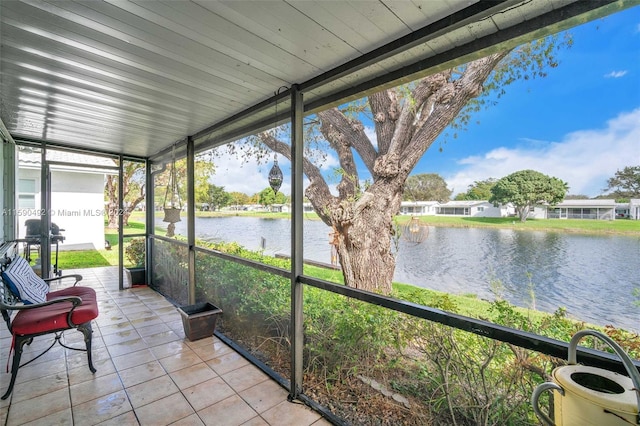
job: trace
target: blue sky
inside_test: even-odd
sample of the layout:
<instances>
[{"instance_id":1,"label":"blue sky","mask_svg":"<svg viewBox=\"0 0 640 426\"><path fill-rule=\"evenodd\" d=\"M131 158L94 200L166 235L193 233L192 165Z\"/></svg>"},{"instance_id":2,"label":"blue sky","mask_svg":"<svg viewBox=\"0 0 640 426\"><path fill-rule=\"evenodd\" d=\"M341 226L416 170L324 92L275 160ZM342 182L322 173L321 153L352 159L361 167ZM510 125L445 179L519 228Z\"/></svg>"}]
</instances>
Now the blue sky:
<instances>
[{"instance_id":1,"label":"blue sky","mask_svg":"<svg viewBox=\"0 0 640 426\"><path fill-rule=\"evenodd\" d=\"M511 84L497 105L477 113L471 125L455 139L449 138L446 145L437 140L424 156L412 173L439 173L455 193L465 192L472 182L491 178L500 178L519 170L533 169L568 182L570 194L600 195L606 186L607 179L626 166L640 165L640 6L570 29L574 46L559 52L560 64L545 77ZM235 160L228 159L228 164L218 163L218 171L212 180L217 185L224 186L226 191L237 191L253 194L268 186L266 177L270 166L245 164L239 170ZM289 164L281 158L280 165L286 175L281 191L290 195Z\"/></svg>"}]
</instances>

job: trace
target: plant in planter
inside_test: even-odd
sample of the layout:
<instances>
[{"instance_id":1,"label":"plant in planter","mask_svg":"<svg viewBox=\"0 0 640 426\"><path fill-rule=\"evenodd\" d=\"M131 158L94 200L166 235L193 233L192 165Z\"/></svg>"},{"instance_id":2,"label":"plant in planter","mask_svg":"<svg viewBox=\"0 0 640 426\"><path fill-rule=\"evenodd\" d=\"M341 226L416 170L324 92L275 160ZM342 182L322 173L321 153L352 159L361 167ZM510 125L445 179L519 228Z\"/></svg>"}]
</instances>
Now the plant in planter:
<instances>
[{"instance_id":1,"label":"plant in planter","mask_svg":"<svg viewBox=\"0 0 640 426\"><path fill-rule=\"evenodd\" d=\"M146 243L145 238L133 238L125 248L125 256L127 260L132 266L126 268L127 278L127 282L132 285L137 284L145 284L146 282L145 260L146 254Z\"/></svg>"}]
</instances>

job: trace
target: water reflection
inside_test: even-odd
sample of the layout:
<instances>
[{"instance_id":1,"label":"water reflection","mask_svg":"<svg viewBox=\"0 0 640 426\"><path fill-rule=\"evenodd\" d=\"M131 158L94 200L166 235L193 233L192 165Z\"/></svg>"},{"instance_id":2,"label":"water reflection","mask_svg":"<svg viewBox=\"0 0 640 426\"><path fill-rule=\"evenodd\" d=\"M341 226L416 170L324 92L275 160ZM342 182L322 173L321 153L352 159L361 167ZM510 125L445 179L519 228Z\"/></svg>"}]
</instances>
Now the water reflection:
<instances>
[{"instance_id":1,"label":"water reflection","mask_svg":"<svg viewBox=\"0 0 640 426\"><path fill-rule=\"evenodd\" d=\"M533 285L536 309L552 312L559 307L565 307L571 316L600 325L611 324L640 332L640 307L634 306L633 289L640 286L640 237L616 236L602 236L502 229L431 227L429 237L421 244L409 243L401 239L398 248L395 280L441 291L460 294L471 293L487 299L494 299L490 284L492 280L498 280L504 285L504 298L519 306L528 307L532 304L529 287ZM207 240L236 241L249 249L259 250L261 238L266 240L265 254L290 253L290 220L238 217L196 218L196 235ZM330 263L329 229L322 222L306 220L304 224L304 258ZM180 221L175 229L177 233L186 234L186 223Z\"/></svg>"}]
</instances>

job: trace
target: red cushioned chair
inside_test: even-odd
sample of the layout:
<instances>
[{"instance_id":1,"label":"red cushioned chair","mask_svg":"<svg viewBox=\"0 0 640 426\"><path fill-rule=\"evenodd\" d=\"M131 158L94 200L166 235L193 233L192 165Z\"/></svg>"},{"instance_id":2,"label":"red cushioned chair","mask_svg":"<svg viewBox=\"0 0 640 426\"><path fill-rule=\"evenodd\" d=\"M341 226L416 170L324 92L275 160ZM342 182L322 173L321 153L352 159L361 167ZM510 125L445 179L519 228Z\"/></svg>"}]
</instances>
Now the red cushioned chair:
<instances>
[{"instance_id":1,"label":"red cushioned chair","mask_svg":"<svg viewBox=\"0 0 640 426\"><path fill-rule=\"evenodd\" d=\"M87 351L89 369L93 373L97 372L92 363L91 345L92 335L91 321L98 316L96 292L92 288L75 285L82 280L82 275L70 275L43 280L48 284L52 281L73 280L73 286L59 290L47 292L44 296L45 300L35 303L31 303L21 299L20 294L6 272L12 261L10 257L5 257L0 260L2 282L0 286L0 311L13 337L11 348L14 352L12 363L10 385L1 399L6 399L11 394L19 368L29 364L43 355L57 343L68 349ZM40 354L21 366L20 362L24 344L30 344L34 337L48 334L54 335L52 344ZM86 349L66 346L61 340L63 332L72 329L76 329L83 333ZM28 270L23 273L28 274Z\"/></svg>"}]
</instances>

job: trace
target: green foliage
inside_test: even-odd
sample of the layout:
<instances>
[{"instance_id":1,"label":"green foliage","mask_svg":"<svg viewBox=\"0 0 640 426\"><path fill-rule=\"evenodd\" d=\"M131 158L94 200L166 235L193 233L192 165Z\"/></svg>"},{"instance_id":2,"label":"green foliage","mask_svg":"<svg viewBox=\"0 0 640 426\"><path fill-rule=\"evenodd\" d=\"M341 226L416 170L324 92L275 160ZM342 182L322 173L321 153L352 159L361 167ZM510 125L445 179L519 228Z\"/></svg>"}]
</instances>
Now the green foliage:
<instances>
[{"instance_id":1,"label":"green foliage","mask_svg":"<svg viewBox=\"0 0 640 426\"><path fill-rule=\"evenodd\" d=\"M207 189L205 202L208 204L211 210L217 210L223 207L228 205L232 200L230 194L224 191L224 187L217 186L213 184L209 183Z\"/></svg>"},{"instance_id":2,"label":"green foliage","mask_svg":"<svg viewBox=\"0 0 640 426\"><path fill-rule=\"evenodd\" d=\"M251 197L248 195L240 192L234 191L233 191L228 193L228 194L230 198L230 204L238 206L247 205L252 203Z\"/></svg>"},{"instance_id":3,"label":"green foliage","mask_svg":"<svg viewBox=\"0 0 640 426\"><path fill-rule=\"evenodd\" d=\"M640 165L636 166L628 166L621 170L617 170L614 177L608 179L607 186L604 190L605 192L612 191L611 194L617 199L627 199L636 198L640 198Z\"/></svg>"},{"instance_id":4,"label":"green foliage","mask_svg":"<svg viewBox=\"0 0 640 426\"><path fill-rule=\"evenodd\" d=\"M495 185L491 188L492 197L488 200L496 205L503 204L512 203L515 207L521 221L525 222L531 208L536 205L547 203L552 205L562 201L568 188L568 184L557 178L548 176L533 170L523 170L511 174L497 181Z\"/></svg>"},{"instance_id":5,"label":"green foliage","mask_svg":"<svg viewBox=\"0 0 640 426\"><path fill-rule=\"evenodd\" d=\"M258 203L264 206L269 206L275 204L284 204L287 202L287 198L282 192L274 193L273 188L266 188L260 192L258 196Z\"/></svg>"},{"instance_id":6,"label":"green foliage","mask_svg":"<svg viewBox=\"0 0 640 426\"><path fill-rule=\"evenodd\" d=\"M405 201L435 201L444 202L449 201L452 191L448 189L445 180L439 175L435 173L424 173L422 174L412 175L408 177L404 184L403 199Z\"/></svg>"},{"instance_id":7,"label":"green foliage","mask_svg":"<svg viewBox=\"0 0 640 426\"><path fill-rule=\"evenodd\" d=\"M313 392L332 395L335 389L352 390L360 375L369 377L409 399L413 424L420 424L426 409L434 424L454 424L523 425L538 423L531 410L529 400L534 387L546 379L558 361L541 354L492 340L488 338L417 318L305 285L304 294L304 361L305 383L316 385ZM224 333L247 348L278 371L286 372L289 366L290 334L290 279L217 257L199 254L196 264L197 300L209 300L224 310L221 328ZM478 306L486 303L475 300L474 309L489 321L566 341L586 324L567 319L566 310L560 309L552 315L520 309L499 298L485 311ZM406 285L394 287L394 298L454 313L461 313L461 298ZM206 248L272 265L286 270L290 268L290 260L272 258L246 249L235 243L209 243ZM640 346L640 337L609 327L606 332L636 356ZM340 408L343 400L329 396L333 404ZM376 398L375 391L366 397ZM494 285L498 292L501 282Z\"/></svg>"},{"instance_id":8,"label":"green foliage","mask_svg":"<svg viewBox=\"0 0 640 426\"><path fill-rule=\"evenodd\" d=\"M491 197L491 189L498 180L494 178L489 178L482 181L476 181L471 185L468 186L468 190L464 193L459 193L454 199L460 201L469 200L489 200Z\"/></svg>"},{"instance_id":9,"label":"green foliage","mask_svg":"<svg viewBox=\"0 0 640 426\"><path fill-rule=\"evenodd\" d=\"M146 247L145 238L132 238L129 242L125 247L124 251L125 257L130 264L135 267L140 267L145 265Z\"/></svg>"}]
</instances>

